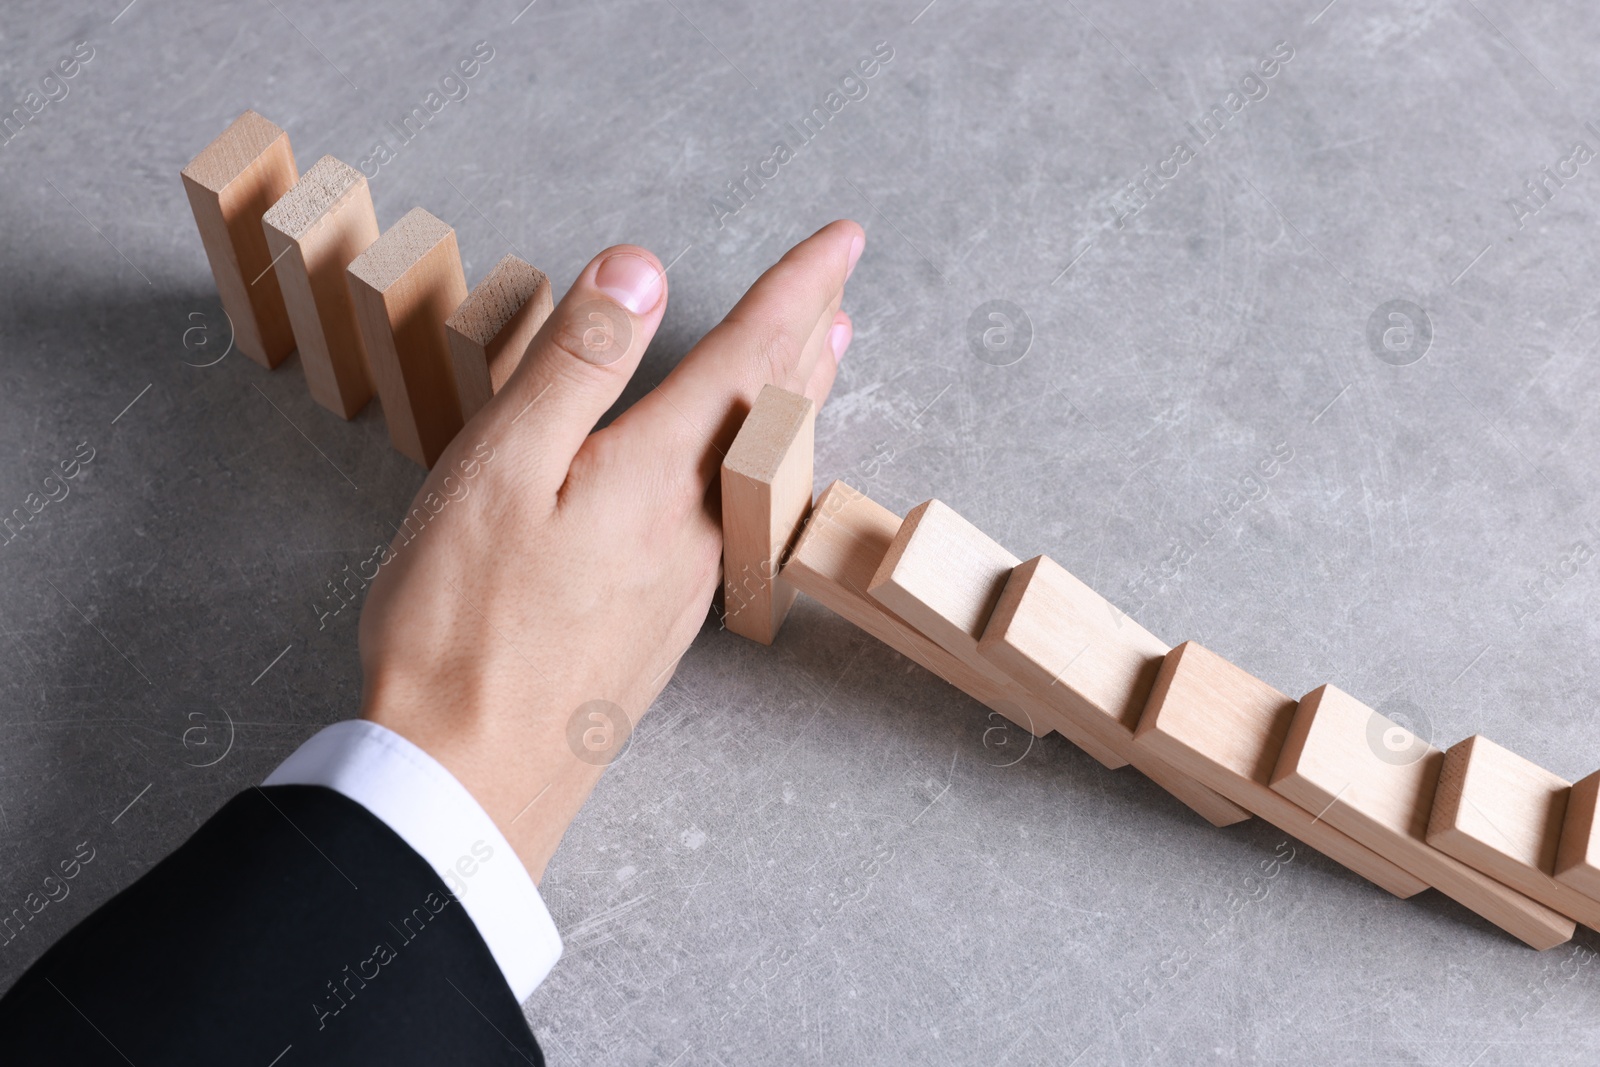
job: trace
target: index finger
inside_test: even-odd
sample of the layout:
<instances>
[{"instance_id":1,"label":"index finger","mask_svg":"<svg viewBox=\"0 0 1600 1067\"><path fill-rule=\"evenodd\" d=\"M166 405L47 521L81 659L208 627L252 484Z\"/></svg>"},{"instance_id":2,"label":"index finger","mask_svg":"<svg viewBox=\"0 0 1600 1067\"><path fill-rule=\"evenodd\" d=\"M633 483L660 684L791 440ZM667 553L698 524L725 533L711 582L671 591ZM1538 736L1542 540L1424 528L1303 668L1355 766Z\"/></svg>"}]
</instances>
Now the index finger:
<instances>
[{"instance_id":1,"label":"index finger","mask_svg":"<svg viewBox=\"0 0 1600 1067\"><path fill-rule=\"evenodd\" d=\"M644 436L644 448L667 463L689 467L709 486L740 424L765 384L774 384L800 393L805 389L819 351L845 283L865 244L862 228L850 219L830 223L791 249L758 279L716 328L706 335L658 386L618 420ZM828 320L819 334L818 323L825 315Z\"/></svg>"}]
</instances>

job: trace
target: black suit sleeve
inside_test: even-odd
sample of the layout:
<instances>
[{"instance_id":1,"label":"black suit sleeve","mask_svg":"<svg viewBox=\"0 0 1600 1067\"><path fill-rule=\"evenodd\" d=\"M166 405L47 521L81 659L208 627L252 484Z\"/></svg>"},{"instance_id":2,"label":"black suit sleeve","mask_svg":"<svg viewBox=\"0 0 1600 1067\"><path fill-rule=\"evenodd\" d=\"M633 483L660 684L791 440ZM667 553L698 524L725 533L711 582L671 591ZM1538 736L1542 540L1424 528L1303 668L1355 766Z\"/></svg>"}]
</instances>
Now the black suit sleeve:
<instances>
[{"instance_id":1,"label":"black suit sleeve","mask_svg":"<svg viewBox=\"0 0 1600 1067\"><path fill-rule=\"evenodd\" d=\"M234 798L181 847L67 933L0 1000L0 1060L8 1064L152 1065L222 1063L283 1067L317 1064L543 1064L543 1056L490 950L465 912L430 866L392 830L357 803L327 788L295 785L251 789Z\"/></svg>"}]
</instances>

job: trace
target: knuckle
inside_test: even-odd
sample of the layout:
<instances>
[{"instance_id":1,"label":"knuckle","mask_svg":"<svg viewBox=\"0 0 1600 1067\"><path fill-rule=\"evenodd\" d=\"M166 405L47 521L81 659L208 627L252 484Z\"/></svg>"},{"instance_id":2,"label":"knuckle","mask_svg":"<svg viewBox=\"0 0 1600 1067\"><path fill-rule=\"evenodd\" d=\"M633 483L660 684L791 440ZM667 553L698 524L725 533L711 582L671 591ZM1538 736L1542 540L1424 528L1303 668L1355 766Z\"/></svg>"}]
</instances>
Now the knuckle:
<instances>
[{"instance_id":1,"label":"knuckle","mask_svg":"<svg viewBox=\"0 0 1600 1067\"><path fill-rule=\"evenodd\" d=\"M602 300L591 300L569 309L551 319L545 339L546 348L555 354L569 357L579 365L587 367L604 367L616 362L626 355L632 344L632 322L621 308Z\"/></svg>"},{"instance_id":2,"label":"knuckle","mask_svg":"<svg viewBox=\"0 0 1600 1067\"><path fill-rule=\"evenodd\" d=\"M764 383L786 385L800 363L805 338L797 337L792 329L780 324L770 324L758 334L752 347L754 364L752 369Z\"/></svg>"},{"instance_id":3,"label":"knuckle","mask_svg":"<svg viewBox=\"0 0 1600 1067\"><path fill-rule=\"evenodd\" d=\"M547 348L553 355L562 356L581 363L588 361L583 360L581 342L574 332L564 327L558 327L549 339Z\"/></svg>"}]
</instances>

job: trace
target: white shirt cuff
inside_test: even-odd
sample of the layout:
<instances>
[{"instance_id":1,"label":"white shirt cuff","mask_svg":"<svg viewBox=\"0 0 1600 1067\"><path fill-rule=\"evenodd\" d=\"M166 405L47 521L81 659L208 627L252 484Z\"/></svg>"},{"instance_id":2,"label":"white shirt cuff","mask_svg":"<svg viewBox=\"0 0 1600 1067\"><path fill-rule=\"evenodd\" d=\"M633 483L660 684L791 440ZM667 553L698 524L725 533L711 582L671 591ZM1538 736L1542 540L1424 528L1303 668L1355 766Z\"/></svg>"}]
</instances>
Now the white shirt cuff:
<instances>
[{"instance_id":1,"label":"white shirt cuff","mask_svg":"<svg viewBox=\"0 0 1600 1067\"><path fill-rule=\"evenodd\" d=\"M563 951L560 936L536 886L503 834L463 785L435 759L399 734L370 721L350 720L328 726L302 744L262 783L267 786L299 784L326 786L359 803L393 830L437 872L460 902L488 946L518 1002L526 1000L549 973Z\"/></svg>"}]
</instances>

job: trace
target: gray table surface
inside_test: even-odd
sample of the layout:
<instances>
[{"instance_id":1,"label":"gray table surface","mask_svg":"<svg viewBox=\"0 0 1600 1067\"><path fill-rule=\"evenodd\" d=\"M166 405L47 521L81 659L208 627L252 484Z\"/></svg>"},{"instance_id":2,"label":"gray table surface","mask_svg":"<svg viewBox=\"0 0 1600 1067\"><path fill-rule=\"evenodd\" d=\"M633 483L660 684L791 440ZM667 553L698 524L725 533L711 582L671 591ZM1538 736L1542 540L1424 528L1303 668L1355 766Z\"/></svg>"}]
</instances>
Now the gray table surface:
<instances>
[{"instance_id":1,"label":"gray table surface","mask_svg":"<svg viewBox=\"0 0 1600 1067\"><path fill-rule=\"evenodd\" d=\"M0 66L5 101L19 100L82 40L94 56L0 153L0 512L10 513L85 441L94 459L0 556L0 909L18 905L83 841L95 858L0 956L0 985L322 725L353 714L359 691L354 610L317 625L323 584L382 540L423 474L391 448L376 404L348 425L312 404L295 358L271 374L225 349L227 331L177 171L246 106L288 129L302 170L327 152L356 164L482 39L494 58L371 183L381 225L420 203L456 226L470 283L513 249L565 284L605 244L638 241L672 262L672 308L630 396L649 388L785 248L834 216L860 219L870 244L846 296L857 337L817 429L817 487L841 476L900 512L937 495L1023 557L1046 551L1170 642L1193 637L1294 695L1331 680L1444 746L1480 731L1570 779L1596 770L1597 418L1596 202L1595 18L1575 4L1508 5L1501 0L1353 0L1175 5L956 1L745 6L716 0L438 4L83 2L7 3ZM771 649L707 628L566 839L541 888L566 938L566 955L526 1008L552 1063L1593 1063L1600 1045L1594 935L1539 955L1434 892L1398 902L1258 822L1215 831L1132 771L1108 772L1055 736L1027 746L972 701L805 599ZM1020 309L1028 325L995 350L969 343L974 312L995 299ZM796 152L736 213L713 203L783 140ZM837 113L804 145L793 126L842 86ZM846 76L882 42L893 56L869 81ZM1216 106L1224 127L1207 141L1192 127ZM1293 58L1253 80L1274 49Z\"/></svg>"}]
</instances>

